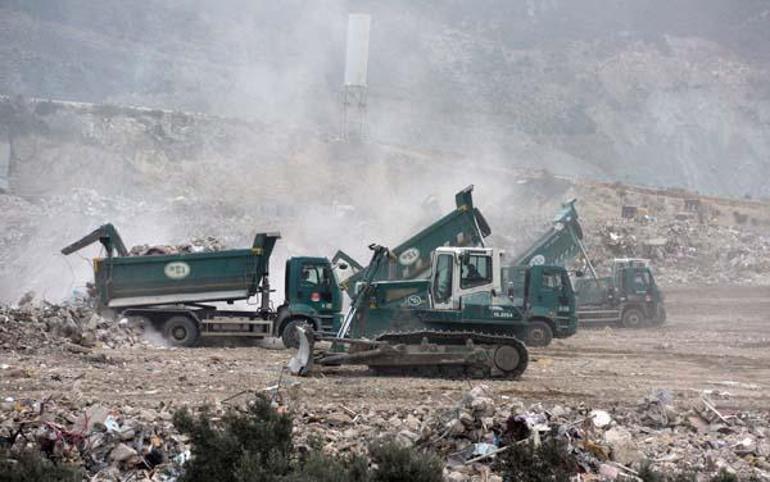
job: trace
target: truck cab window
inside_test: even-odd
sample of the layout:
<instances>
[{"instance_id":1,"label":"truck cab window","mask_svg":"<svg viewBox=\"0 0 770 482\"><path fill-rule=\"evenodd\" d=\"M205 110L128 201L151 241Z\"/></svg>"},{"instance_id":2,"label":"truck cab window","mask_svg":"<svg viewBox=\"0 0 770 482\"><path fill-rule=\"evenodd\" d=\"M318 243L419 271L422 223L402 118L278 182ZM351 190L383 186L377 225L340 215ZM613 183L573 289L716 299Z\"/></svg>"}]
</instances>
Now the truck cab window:
<instances>
[{"instance_id":1,"label":"truck cab window","mask_svg":"<svg viewBox=\"0 0 770 482\"><path fill-rule=\"evenodd\" d=\"M303 265L301 273L301 281L303 285L309 285L316 286L320 284L321 278L320 278L317 266L313 265Z\"/></svg>"},{"instance_id":2,"label":"truck cab window","mask_svg":"<svg viewBox=\"0 0 770 482\"><path fill-rule=\"evenodd\" d=\"M435 273L433 290L436 303L444 303L451 298L452 290L452 255L445 255L443 254L438 257L436 273Z\"/></svg>"},{"instance_id":3,"label":"truck cab window","mask_svg":"<svg viewBox=\"0 0 770 482\"><path fill-rule=\"evenodd\" d=\"M634 274L633 285L634 291L645 291L648 289L650 282L650 276L648 272L644 271L636 271Z\"/></svg>"},{"instance_id":4,"label":"truck cab window","mask_svg":"<svg viewBox=\"0 0 770 482\"><path fill-rule=\"evenodd\" d=\"M543 278L543 287L557 291L562 291L562 278L560 273L544 273Z\"/></svg>"},{"instance_id":5,"label":"truck cab window","mask_svg":"<svg viewBox=\"0 0 770 482\"><path fill-rule=\"evenodd\" d=\"M461 273L461 288L465 289L490 283L492 280L492 260L490 256L470 255L467 262L462 264Z\"/></svg>"}]
</instances>

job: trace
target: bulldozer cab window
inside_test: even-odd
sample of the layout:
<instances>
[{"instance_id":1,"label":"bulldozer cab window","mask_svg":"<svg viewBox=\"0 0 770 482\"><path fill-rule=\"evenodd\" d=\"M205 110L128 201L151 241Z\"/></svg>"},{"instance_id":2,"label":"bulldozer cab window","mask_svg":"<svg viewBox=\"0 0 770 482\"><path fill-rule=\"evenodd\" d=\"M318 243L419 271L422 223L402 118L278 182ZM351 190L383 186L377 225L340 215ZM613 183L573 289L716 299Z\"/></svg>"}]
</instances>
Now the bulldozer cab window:
<instances>
[{"instance_id":1,"label":"bulldozer cab window","mask_svg":"<svg viewBox=\"0 0 770 482\"><path fill-rule=\"evenodd\" d=\"M492 280L492 260L490 256L476 255L470 255L462 265L460 282L461 288L465 289L490 283Z\"/></svg>"},{"instance_id":2,"label":"bulldozer cab window","mask_svg":"<svg viewBox=\"0 0 770 482\"><path fill-rule=\"evenodd\" d=\"M436 303L445 303L452 297L452 278L453 256L448 254L443 254L438 257L438 260L436 266L436 270L433 289L434 293L434 298Z\"/></svg>"}]
</instances>

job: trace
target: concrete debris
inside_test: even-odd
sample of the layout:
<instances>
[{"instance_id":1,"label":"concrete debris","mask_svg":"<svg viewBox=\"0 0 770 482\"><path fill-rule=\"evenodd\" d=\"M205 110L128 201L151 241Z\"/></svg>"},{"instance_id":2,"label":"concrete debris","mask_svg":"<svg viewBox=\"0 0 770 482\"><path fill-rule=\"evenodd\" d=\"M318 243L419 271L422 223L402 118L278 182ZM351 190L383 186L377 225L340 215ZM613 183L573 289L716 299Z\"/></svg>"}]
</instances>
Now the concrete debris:
<instances>
[{"instance_id":1,"label":"concrete debris","mask_svg":"<svg viewBox=\"0 0 770 482\"><path fill-rule=\"evenodd\" d=\"M602 428L607 426L613 421L609 413L603 410L593 410L590 414L593 424L597 428Z\"/></svg>"},{"instance_id":2,"label":"concrete debris","mask_svg":"<svg viewBox=\"0 0 770 482\"><path fill-rule=\"evenodd\" d=\"M81 467L92 481L144 480L151 481L175 481L181 473L185 453L189 459L189 448L184 439L175 429L170 421L149 420L142 417L142 411L126 405L119 410L96 405L88 406L79 398L62 395L58 399L32 400L7 398L0 406L0 437L5 447L12 450L37 449L56 462L71 464Z\"/></svg>"},{"instance_id":3,"label":"concrete debris","mask_svg":"<svg viewBox=\"0 0 770 482\"><path fill-rule=\"evenodd\" d=\"M589 238L586 243L591 257L601 268L601 263L619 257L638 257L651 259L657 281L664 285L736 283L770 284L770 236L749 230L728 226L673 219L667 222L641 222L626 220L615 223L607 223L586 231Z\"/></svg>"},{"instance_id":4,"label":"concrete debris","mask_svg":"<svg viewBox=\"0 0 770 482\"><path fill-rule=\"evenodd\" d=\"M385 411L370 407L363 408L354 420L340 427L328 422L339 416L339 407L303 407L295 425L300 445L318 438L325 442L325 448L332 453L365 453L368 441L390 437L398 443L432 449L446 460L445 478L452 480L490 480L482 477L499 477L494 473L496 460L506 449L508 441L541 443L551 436L564 437L586 475L586 480L622 480L639 469L643 461L651 461L654 469L668 472L684 470L713 475L723 467L742 476L770 477L769 444L764 440L770 426L768 414L731 413L728 426L702 407L677 402L669 390L657 390L639 402L635 410L616 408L608 410L580 405L572 407L558 405L548 408L540 403L527 406L515 399L495 395L487 386L479 385L465 395L453 409L436 411L426 405ZM692 429L697 424L702 430Z\"/></svg>"},{"instance_id":5,"label":"concrete debris","mask_svg":"<svg viewBox=\"0 0 770 482\"><path fill-rule=\"evenodd\" d=\"M83 304L57 304L27 301L21 306L0 305L0 349L31 353L66 350L72 353L87 355L97 346L114 349L121 347L140 345L151 343L143 335L146 328L140 320L123 320L113 321L99 316L90 306ZM109 358L101 353L103 363L109 363ZM97 357L93 361L100 361Z\"/></svg>"},{"instance_id":6,"label":"concrete debris","mask_svg":"<svg viewBox=\"0 0 770 482\"><path fill-rule=\"evenodd\" d=\"M211 235L205 238L195 238L188 243L184 243L176 245L150 245L146 244L134 246L129 250L129 256L135 256L162 255L169 255L195 253L202 252L215 252L224 250L226 246L219 240Z\"/></svg>"}]
</instances>

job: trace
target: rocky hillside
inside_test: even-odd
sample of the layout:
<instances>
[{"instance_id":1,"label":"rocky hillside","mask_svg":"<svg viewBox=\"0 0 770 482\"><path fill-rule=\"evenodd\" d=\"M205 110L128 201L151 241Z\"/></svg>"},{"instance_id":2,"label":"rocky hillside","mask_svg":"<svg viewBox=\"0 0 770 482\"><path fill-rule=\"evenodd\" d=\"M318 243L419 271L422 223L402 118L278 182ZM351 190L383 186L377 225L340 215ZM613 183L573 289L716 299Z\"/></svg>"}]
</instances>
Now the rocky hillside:
<instances>
[{"instance_id":1,"label":"rocky hillside","mask_svg":"<svg viewBox=\"0 0 770 482\"><path fill-rule=\"evenodd\" d=\"M106 222L114 222L129 245L179 243L215 235L228 247L248 246L257 231L280 231L283 235L275 254L276 261L291 255L331 255L339 248L364 261L370 256L365 247L373 241L392 246L454 208L453 194L469 184L475 184L474 198L493 228L492 244L516 253L542 232L562 201L577 197L588 245L598 263L616 256L652 256L665 283L768 283L770 244L770 208L766 202L708 197L681 190L658 190L617 183L605 183L512 168L503 163L479 163L463 155L370 142L362 144L316 139L310 131L287 131L260 123L182 112L95 104L0 98L0 128L12 132L11 193L0 196L0 300L14 301L31 289L41 297L56 301L69 296L91 278L89 259L100 254L96 247L66 258L58 250ZM621 219L623 205L637 206L643 214L636 220ZM684 201L695 198L702 202L703 213L684 212ZM273 265L280 280L281 262Z\"/></svg>"},{"instance_id":2,"label":"rocky hillside","mask_svg":"<svg viewBox=\"0 0 770 482\"><path fill-rule=\"evenodd\" d=\"M373 2L365 0L340 0L324 2L221 2L214 8L208 2L152 0L141 7L117 0L83 1L6 0L0 6L0 93L186 110L260 120L285 133L300 128L321 137L337 135L346 15L352 11L369 12L373 17L369 75L369 138L380 142L455 153L482 163L501 161L508 167L545 167L557 173L687 188L711 193L758 197L770 195L762 173L770 172L770 8L765 1L694 0L631 2L548 0L489 1L480 6L458 2Z\"/></svg>"}]
</instances>

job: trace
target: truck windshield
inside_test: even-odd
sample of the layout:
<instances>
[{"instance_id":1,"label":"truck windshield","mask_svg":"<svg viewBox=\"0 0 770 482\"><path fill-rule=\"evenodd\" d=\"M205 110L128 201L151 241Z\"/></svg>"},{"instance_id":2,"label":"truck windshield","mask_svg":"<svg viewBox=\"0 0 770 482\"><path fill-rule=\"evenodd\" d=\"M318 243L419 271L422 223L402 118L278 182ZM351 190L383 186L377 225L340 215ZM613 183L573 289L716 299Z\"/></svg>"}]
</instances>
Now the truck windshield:
<instances>
[{"instance_id":1,"label":"truck windshield","mask_svg":"<svg viewBox=\"0 0 770 482\"><path fill-rule=\"evenodd\" d=\"M324 265L306 264L302 266L301 275L301 285L315 287L328 285L330 281L330 270Z\"/></svg>"}]
</instances>

